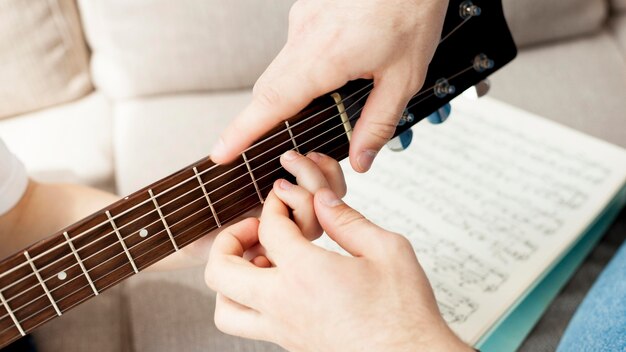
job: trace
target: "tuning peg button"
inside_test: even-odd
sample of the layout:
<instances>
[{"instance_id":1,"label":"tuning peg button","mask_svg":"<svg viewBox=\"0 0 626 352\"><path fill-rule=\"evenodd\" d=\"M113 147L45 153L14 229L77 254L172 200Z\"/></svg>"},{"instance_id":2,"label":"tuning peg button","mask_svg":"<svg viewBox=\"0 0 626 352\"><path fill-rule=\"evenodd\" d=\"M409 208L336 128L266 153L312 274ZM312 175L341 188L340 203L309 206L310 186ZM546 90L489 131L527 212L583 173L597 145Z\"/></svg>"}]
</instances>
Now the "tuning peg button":
<instances>
[{"instance_id":1,"label":"tuning peg button","mask_svg":"<svg viewBox=\"0 0 626 352\"><path fill-rule=\"evenodd\" d=\"M442 98L450 94L455 94L456 90L455 86L450 84L447 79L443 78L442 78L438 80L437 80L433 89L434 94L439 98Z\"/></svg>"},{"instance_id":2,"label":"tuning peg button","mask_svg":"<svg viewBox=\"0 0 626 352\"><path fill-rule=\"evenodd\" d=\"M480 16L481 12L481 8L475 5L470 1L469 0L462 3L461 2L459 13L461 18L466 19L472 17Z\"/></svg>"},{"instance_id":3,"label":"tuning peg button","mask_svg":"<svg viewBox=\"0 0 626 352\"><path fill-rule=\"evenodd\" d=\"M450 115L451 113L451 108L450 104L446 104L431 114L427 117L428 121L433 124L440 124L446 121Z\"/></svg>"},{"instance_id":4,"label":"tuning peg button","mask_svg":"<svg viewBox=\"0 0 626 352\"><path fill-rule=\"evenodd\" d=\"M387 147L391 150L395 152L403 151L407 149L411 143L413 138L413 131L410 129L407 130L391 140L387 143Z\"/></svg>"}]
</instances>

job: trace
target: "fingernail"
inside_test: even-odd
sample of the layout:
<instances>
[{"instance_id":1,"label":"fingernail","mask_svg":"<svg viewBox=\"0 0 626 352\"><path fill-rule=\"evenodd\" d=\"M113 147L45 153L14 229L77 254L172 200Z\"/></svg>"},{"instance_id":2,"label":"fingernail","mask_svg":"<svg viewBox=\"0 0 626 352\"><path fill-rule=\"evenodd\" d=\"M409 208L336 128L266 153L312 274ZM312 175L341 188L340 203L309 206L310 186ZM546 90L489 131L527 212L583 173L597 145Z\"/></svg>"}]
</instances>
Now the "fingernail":
<instances>
[{"instance_id":1,"label":"fingernail","mask_svg":"<svg viewBox=\"0 0 626 352\"><path fill-rule=\"evenodd\" d=\"M211 155L216 155L223 154L225 150L225 144L221 136L216 143L214 145L211 152Z\"/></svg>"},{"instance_id":2,"label":"fingernail","mask_svg":"<svg viewBox=\"0 0 626 352\"><path fill-rule=\"evenodd\" d=\"M320 201L325 205L329 207L335 207L344 203L340 200L335 193L329 190L324 190L320 195Z\"/></svg>"},{"instance_id":3,"label":"fingernail","mask_svg":"<svg viewBox=\"0 0 626 352\"><path fill-rule=\"evenodd\" d=\"M279 181L279 187L284 190L288 190L292 188L293 186L293 184L288 181L284 179L283 179Z\"/></svg>"},{"instance_id":4,"label":"fingernail","mask_svg":"<svg viewBox=\"0 0 626 352\"><path fill-rule=\"evenodd\" d=\"M287 161L291 161L295 160L298 156L298 153L292 150L290 150L283 154L283 158Z\"/></svg>"},{"instance_id":5,"label":"fingernail","mask_svg":"<svg viewBox=\"0 0 626 352\"><path fill-rule=\"evenodd\" d=\"M321 160L321 156L318 154L320 153L312 152L308 154L307 153L307 157L313 161L317 163Z\"/></svg>"},{"instance_id":6,"label":"fingernail","mask_svg":"<svg viewBox=\"0 0 626 352\"><path fill-rule=\"evenodd\" d=\"M361 152L357 159L357 162L362 171L368 171L371 167L376 156L378 152L374 150L368 150Z\"/></svg>"}]
</instances>

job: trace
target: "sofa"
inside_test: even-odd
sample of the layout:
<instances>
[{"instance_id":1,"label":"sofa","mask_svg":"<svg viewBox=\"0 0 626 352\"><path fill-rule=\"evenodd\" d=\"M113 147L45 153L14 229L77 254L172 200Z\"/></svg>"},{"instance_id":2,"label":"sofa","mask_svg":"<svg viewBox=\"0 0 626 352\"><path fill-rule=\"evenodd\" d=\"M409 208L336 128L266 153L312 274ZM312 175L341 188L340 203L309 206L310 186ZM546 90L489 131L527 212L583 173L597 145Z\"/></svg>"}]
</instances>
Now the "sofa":
<instances>
[{"instance_id":1,"label":"sofa","mask_svg":"<svg viewBox=\"0 0 626 352\"><path fill-rule=\"evenodd\" d=\"M219 132L248 101L252 85L286 41L287 15L294 0L246 0L228 1L206 0L4 0L0 2L0 138L23 160L32 178L47 182L76 182L125 195L206 155ZM492 77L491 96L626 148L626 0L504 0L505 12L520 51L517 59ZM213 323L214 295L204 285L201 267L173 272L140 274L37 330L34 337L41 351L280 351L275 345L232 338L218 332ZM592 253L520 348L524 351L553 351L573 312L599 272L623 240L626 216L623 212L609 234Z\"/></svg>"}]
</instances>

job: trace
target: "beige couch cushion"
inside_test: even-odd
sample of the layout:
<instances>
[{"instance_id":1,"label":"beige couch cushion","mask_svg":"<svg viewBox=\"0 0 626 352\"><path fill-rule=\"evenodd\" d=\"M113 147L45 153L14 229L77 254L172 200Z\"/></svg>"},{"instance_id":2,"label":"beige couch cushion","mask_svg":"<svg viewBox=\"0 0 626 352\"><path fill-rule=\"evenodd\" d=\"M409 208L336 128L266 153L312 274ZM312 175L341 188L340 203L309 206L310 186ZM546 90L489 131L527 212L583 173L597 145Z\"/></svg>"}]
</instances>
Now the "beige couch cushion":
<instances>
[{"instance_id":1,"label":"beige couch cushion","mask_svg":"<svg viewBox=\"0 0 626 352\"><path fill-rule=\"evenodd\" d=\"M80 7L88 40L93 51L92 68L94 84L111 97L122 98L181 92L234 89L251 86L280 49L286 39L288 11L293 0L274 0L270 1L250 0L225 1L221 0L183 0L179 1L163 0L80 0Z\"/></svg>"},{"instance_id":2,"label":"beige couch cushion","mask_svg":"<svg viewBox=\"0 0 626 352\"><path fill-rule=\"evenodd\" d=\"M626 148L626 121L624 113L626 109L626 63L612 35L605 31L593 36L522 51L514 62L492 76L492 96L579 130Z\"/></svg>"},{"instance_id":3,"label":"beige couch cushion","mask_svg":"<svg viewBox=\"0 0 626 352\"><path fill-rule=\"evenodd\" d=\"M523 46L575 36L596 31L602 26L606 19L608 11L608 3L604 0L503 0L506 17L517 44Z\"/></svg>"},{"instance_id":4,"label":"beige couch cushion","mask_svg":"<svg viewBox=\"0 0 626 352\"><path fill-rule=\"evenodd\" d=\"M193 269L162 273L143 273L129 280L125 287L125 292L132 335L132 351L169 352L173 351L198 352L275 352L284 350L273 344L250 341L226 335L217 330L213 320L215 301L215 295L205 286L203 278L203 266Z\"/></svg>"},{"instance_id":5,"label":"beige couch cushion","mask_svg":"<svg viewBox=\"0 0 626 352\"><path fill-rule=\"evenodd\" d=\"M33 335L39 352L80 351L115 352L126 352L128 344L126 321L120 287L115 287L55 319L35 330Z\"/></svg>"},{"instance_id":6,"label":"beige couch cushion","mask_svg":"<svg viewBox=\"0 0 626 352\"><path fill-rule=\"evenodd\" d=\"M184 95L138 99L119 102L115 110L114 131L115 167L119 194L127 194L182 168L202 158L207 156L220 131L226 126L230 119L243 108L251 97L248 91L207 94Z\"/></svg>"},{"instance_id":7,"label":"beige couch cushion","mask_svg":"<svg viewBox=\"0 0 626 352\"><path fill-rule=\"evenodd\" d=\"M611 18L610 26L617 42L620 47L625 58L626 58L626 12L621 14L616 15Z\"/></svg>"},{"instance_id":8,"label":"beige couch cushion","mask_svg":"<svg viewBox=\"0 0 626 352\"><path fill-rule=\"evenodd\" d=\"M612 0L612 5L615 10L620 11L626 11L626 0Z\"/></svg>"},{"instance_id":9,"label":"beige couch cushion","mask_svg":"<svg viewBox=\"0 0 626 352\"><path fill-rule=\"evenodd\" d=\"M82 34L77 8L74 0L1 0L0 8L0 118L35 110L76 99L84 95L91 90L88 67L88 53Z\"/></svg>"},{"instance_id":10,"label":"beige couch cushion","mask_svg":"<svg viewBox=\"0 0 626 352\"><path fill-rule=\"evenodd\" d=\"M111 141L111 109L108 101L101 93L93 93L84 98L53 108L0 121L0 136L11 150L24 162L30 175L36 179L43 181L64 182L72 182L97 186L111 190L113 181L113 161Z\"/></svg>"}]
</instances>

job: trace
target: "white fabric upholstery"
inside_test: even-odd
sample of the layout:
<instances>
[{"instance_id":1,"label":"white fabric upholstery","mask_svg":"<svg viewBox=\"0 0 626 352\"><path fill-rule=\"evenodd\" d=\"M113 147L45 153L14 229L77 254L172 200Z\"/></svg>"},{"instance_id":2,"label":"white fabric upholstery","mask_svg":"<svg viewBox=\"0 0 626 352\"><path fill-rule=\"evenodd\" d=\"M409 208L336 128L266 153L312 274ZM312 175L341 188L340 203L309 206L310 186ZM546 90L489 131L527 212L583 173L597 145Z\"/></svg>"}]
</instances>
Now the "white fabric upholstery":
<instances>
[{"instance_id":1,"label":"white fabric upholstery","mask_svg":"<svg viewBox=\"0 0 626 352\"><path fill-rule=\"evenodd\" d=\"M624 59L611 34L604 32L594 36L558 43L544 47L522 51L517 59L505 68L492 76L492 96L605 140L626 147L626 120L623 115L626 110L626 68Z\"/></svg>"},{"instance_id":2,"label":"white fabric upholstery","mask_svg":"<svg viewBox=\"0 0 626 352\"><path fill-rule=\"evenodd\" d=\"M243 108L250 98L250 91L212 94L183 95L132 100L120 102L115 110L114 137L116 179L120 194L127 194L182 168L208 155L219 133L236 114Z\"/></svg>"},{"instance_id":3,"label":"white fabric upholstery","mask_svg":"<svg viewBox=\"0 0 626 352\"><path fill-rule=\"evenodd\" d=\"M270 1L248 0L227 1L215 0L185 0L181 1L161 0L81 0L80 5L84 26L90 46L93 50L92 69L94 84L109 96L119 98L138 97L158 94L231 89L250 87L281 48L286 38L288 11L293 0L276 0Z\"/></svg>"},{"instance_id":4,"label":"white fabric upholstery","mask_svg":"<svg viewBox=\"0 0 626 352\"><path fill-rule=\"evenodd\" d=\"M608 11L608 5L606 0L561 0L557 1L535 0L503 0L504 9L510 27L517 44L523 46L592 33L600 29L606 20Z\"/></svg>"},{"instance_id":5,"label":"white fabric upholstery","mask_svg":"<svg viewBox=\"0 0 626 352\"><path fill-rule=\"evenodd\" d=\"M19 202L26 190L28 183L28 179L25 168L21 162L7 149L1 138L0 141L0 216L8 212Z\"/></svg>"},{"instance_id":6,"label":"white fabric upholstery","mask_svg":"<svg viewBox=\"0 0 626 352\"><path fill-rule=\"evenodd\" d=\"M74 0L1 0L0 5L0 118L19 114L74 100L84 95L92 89L89 76L87 48L83 39L77 8Z\"/></svg>"},{"instance_id":7,"label":"white fabric upholstery","mask_svg":"<svg viewBox=\"0 0 626 352\"><path fill-rule=\"evenodd\" d=\"M0 121L0 137L25 165L29 174L38 180L45 181L74 182L98 186L110 186L113 174L111 139L111 111L109 102L102 94L94 93L78 101L42 111Z\"/></svg>"}]
</instances>

